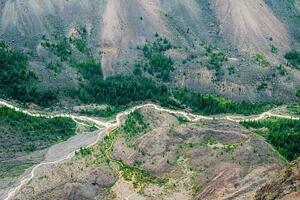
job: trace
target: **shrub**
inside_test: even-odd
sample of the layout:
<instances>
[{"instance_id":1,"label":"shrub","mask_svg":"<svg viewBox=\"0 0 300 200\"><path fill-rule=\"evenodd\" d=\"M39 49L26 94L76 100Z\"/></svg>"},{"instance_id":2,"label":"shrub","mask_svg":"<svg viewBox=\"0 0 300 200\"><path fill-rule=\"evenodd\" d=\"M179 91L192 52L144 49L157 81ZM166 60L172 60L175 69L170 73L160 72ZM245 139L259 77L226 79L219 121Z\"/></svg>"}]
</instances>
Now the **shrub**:
<instances>
[{"instance_id":1,"label":"shrub","mask_svg":"<svg viewBox=\"0 0 300 200\"><path fill-rule=\"evenodd\" d=\"M266 67L270 66L270 63L269 63L264 55L260 53L256 53L255 58L255 59L261 66Z\"/></svg>"},{"instance_id":2,"label":"shrub","mask_svg":"<svg viewBox=\"0 0 300 200\"><path fill-rule=\"evenodd\" d=\"M300 97L300 88L297 88L296 91L296 95L299 99Z\"/></svg>"},{"instance_id":3,"label":"shrub","mask_svg":"<svg viewBox=\"0 0 300 200\"><path fill-rule=\"evenodd\" d=\"M292 50L294 51L290 51L285 54L285 57L292 66L297 69L300 70L300 53L296 51Z\"/></svg>"}]
</instances>

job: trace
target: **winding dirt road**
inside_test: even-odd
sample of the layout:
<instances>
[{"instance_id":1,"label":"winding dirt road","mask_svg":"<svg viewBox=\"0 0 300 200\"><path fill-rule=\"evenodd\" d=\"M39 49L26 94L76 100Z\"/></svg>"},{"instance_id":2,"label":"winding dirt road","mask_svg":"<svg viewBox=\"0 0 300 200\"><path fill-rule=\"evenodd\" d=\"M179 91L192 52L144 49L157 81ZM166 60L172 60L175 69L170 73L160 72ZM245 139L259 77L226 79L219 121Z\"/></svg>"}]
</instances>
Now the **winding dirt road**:
<instances>
[{"instance_id":1,"label":"winding dirt road","mask_svg":"<svg viewBox=\"0 0 300 200\"><path fill-rule=\"evenodd\" d=\"M31 116L50 118L59 117L67 117L73 119L77 123L85 125L90 125L90 123L94 124L99 130L96 140L86 146L88 147L92 146L98 143L100 139L104 137L107 134L113 129L121 125L123 119L129 114L139 109L146 107L152 107L156 110L163 112L167 112L171 114L180 115L184 117L191 122L195 122L201 120L227 120L237 122L248 120L260 120L265 119L269 117L275 117L289 119L300 120L300 117L294 117L287 115L283 115L272 113L272 111L268 111L263 113L259 115L246 116L236 115L212 116L205 116L189 113L185 111L177 111L163 108L155 104L149 104L139 105L132 108L126 111L122 112L117 115L115 120L107 122L96 119L91 117L83 116L68 114L42 114L27 110L19 108L5 101L0 100L0 105L7 107ZM17 186L11 189L6 196L5 200L9 200L26 184L34 177L37 170L47 165L51 165L60 163L73 157L76 151L73 151L66 156L53 161L45 162L45 161L37 165L32 168L31 173L24 177Z\"/></svg>"}]
</instances>

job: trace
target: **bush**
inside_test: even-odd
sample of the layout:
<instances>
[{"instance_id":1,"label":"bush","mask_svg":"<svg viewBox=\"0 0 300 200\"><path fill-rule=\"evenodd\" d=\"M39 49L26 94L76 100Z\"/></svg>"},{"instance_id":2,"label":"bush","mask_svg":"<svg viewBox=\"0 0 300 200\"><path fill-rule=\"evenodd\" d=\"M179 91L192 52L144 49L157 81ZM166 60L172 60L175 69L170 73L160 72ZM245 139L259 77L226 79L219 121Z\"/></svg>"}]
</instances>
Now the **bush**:
<instances>
[{"instance_id":1,"label":"bush","mask_svg":"<svg viewBox=\"0 0 300 200\"><path fill-rule=\"evenodd\" d=\"M261 81L257 87L258 92L259 91L264 90L268 87L268 84L267 83L263 81L262 83Z\"/></svg>"},{"instance_id":2,"label":"bush","mask_svg":"<svg viewBox=\"0 0 300 200\"><path fill-rule=\"evenodd\" d=\"M174 66L173 68L174 63L171 58L164 55L160 53L153 53L148 59L148 65L146 65L146 70L151 74L157 74L157 77L165 81L169 81L170 77L170 72L174 70Z\"/></svg>"},{"instance_id":3,"label":"bush","mask_svg":"<svg viewBox=\"0 0 300 200\"><path fill-rule=\"evenodd\" d=\"M285 57L292 66L297 69L300 70L300 53L296 51L292 50L294 51L290 51L285 54Z\"/></svg>"},{"instance_id":4,"label":"bush","mask_svg":"<svg viewBox=\"0 0 300 200\"><path fill-rule=\"evenodd\" d=\"M296 91L296 93L295 93L298 98L300 98L300 88L297 88Z\"/></svg>"},{"instance_id":5,"label":"bush","mask_svg":"<svg viewBox=\"0 0 300 200\"><path fill-rule=\"evenodd\" d=\"M88 47L87 46L87 30L84 28L79 28L81 29L77 30L79 34L79 37L74 38L70 38L70 42L75 45L76 48L82 53L86 55L90 56L90 51Z\"/></svg>"},{"instance_id":6,"label":"bush","mask_svg":"<svg viewBox=\"0 0 300 200\"><path fill-rule=\"evenodd\" d=\"M88 147L87 148L83 147L79 147L81 148L77 151L75 151L75 155L78 156L84 156L82 157L87 156L92 154L92 149Z\"/></svg>"},{"instance_id":7,"label":"bush","mask_svg":"<svg viewBox=\"0 0 300 200\"><path fill-rule=\"evenodd\" d=\"M261 53L256 53L255 58L255 59L261 66L266 67L270 66L270 64L267 60L265 56Z\"/></svg>"},{"instance_id":8,"label":"bush","mask_svg":"<svg viewBox=\"0 0 300 200\"><path fill-rule=\"evenodd\" d=\"M62 73L61 72L63 67L61 63L59 62L53 63L52 61L48 63L47 68L51 70L56 74Z\"/></svg>"}]
</instances>

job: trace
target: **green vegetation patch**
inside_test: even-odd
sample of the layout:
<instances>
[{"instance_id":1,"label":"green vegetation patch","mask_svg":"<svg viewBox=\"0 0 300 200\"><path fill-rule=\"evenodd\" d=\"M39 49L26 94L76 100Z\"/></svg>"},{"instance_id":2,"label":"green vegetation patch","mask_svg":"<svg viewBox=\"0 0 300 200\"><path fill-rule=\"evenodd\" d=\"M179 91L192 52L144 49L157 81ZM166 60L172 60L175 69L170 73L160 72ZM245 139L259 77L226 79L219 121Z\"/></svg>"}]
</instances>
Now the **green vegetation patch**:
<instances>
[{"instance_id":1,"label":"green vegetation patch","mask_svg":"<svg viewBox=\"0 0 300 200\"><path fill-rule=\"evenodd\" d=\"M139 191L142 191L146 183L147 184L157 184L161 185L167 183L168 179L164 177L159 177L152 175L141 169L137 167L133 166L129 166L125 164L122 160L117 160L111 157L112 152L115 142L120 135L121 133L121 129L116 129L109 134L110 135L105 136L103 141L100 144L98 148L101 157L103 157L109 165L116 165L119 171L122 176L123 179L127 181L131 181L136 189L139 189Z\"/></svg>"},{"instance_id":2,"label":"green vegetation patch","mask_svg":"<svg viewBox=\"0 0 300 200\"><path fill-rule=\"evenodd\" d=\"M116 161L118 165L120 171L124 180L132 182L134 187L138 189L142 190L144 186L144 184L150 184L163 185L167 183L168 182L168 178L164 177L163 178L161 177L154 176L136 167L132 167L125 164L121 161Z\"/></svg>"},{"instance_id":3,"label":"green vegetation patch","mask_svg":"<svg viewBox=\"0 0 300 200\"><path fill-rule=\"evenodd\" d=\"M295 94L299 99L300 97L300 88L297 88Z\"/></svg>"},{"instance_id":4,"label":"green vegetation patch","mask_svg":"<svg viewBox=\"0 0 300 200\"><path fill-rule=\"evenodd\" d=\"M254 104L243 102L234 102L220 97L209 95L204 95L188 91L184 89L176 88L172 88L163 83L159 83L149 78L141 76L114 76L103 79L101 67L100 63L92 59L87 59L81 62L72 62L71 66L77 69L81 76L82 80L79 88L70 88L65 90L65 95L83 103L90 103L105 104L116 107L125 107L133 103L148 101L159 103L163 106L176 109L191 108L193 112L204 114L232 113L247 114L253 114L258 113L270 108L269 104ZM49 106L58 101L59 92L55 90L38 90L34 83L38 81L36 76L26 68L27 62L26 56L21 52L10 48L2 42L0 48L0 61L4 63L0 70L0 90L4 97L9 97L17 99L24 102L32 102L45 107ZM153 43L151 49L157 49L154 51L162 51L170 48L168 42Z\"/></svg>"},{"instance_id":5,"label":"green vegetation patch","mask_svg":"<svg viewBox=\"0 0 300 200\"><path fill-rule=\"evenodd\" d=\"M92 154L92 149L88 147L82 147L77 151L75 151L75 155L76 157L83 156L81 157L87 156Z\"/></svg>"},{"instance_id":6,"label":"green vegetation patch","mask_svg":"<svg viewBox=\"0 0 300 200\"><path fill-rule=\"evenodd\" d=\"M287 107L287 111L293 114L300 115L300 104L291 104L293 105L288 105Z\"/></svg>"},{"instance_id":7,"label":"green vegetation patch","mask_svg":"<svg viewBox=\"0 0 300 200\"><path fill-rule=\"evenodd\" d=\"M186 117L180 116L178 116L177 119L180 125L184 124L189 122L189 121Z\"/></svg>"},{"instance_id":8,"label":"green vegetation patch","mask_svg":"<svg viewBox=\"0 0 300 200\"><path fill-rule=\"evenodd\" d=\"M265 56L261 53L256 53L255 58L255 59L261 66L265 67L269 67L270 65L270 64L267 60Z\"/></svg>"},{"instance_id":9,"label":"green vegetation patch","mask_svg":"<svg viewBox=\"0 0 300 200\"><path fill-rule=\"evenodd\" d=\"M0 129L1 147L1 151L11 151L15 152L24 151L29 152L46 148L51 145L58 142L64 141L74 135L76 130L76 123L72 120L68 118L58 117L49 119L41 117L35 117L24 114L5 107L0 107Z\"/></svg>"},{"instance_id":10,"label":"green vegetation patch","mask_svg":"<svg viewBox=\"0 0 300 200\"><path fill-rule=\"evenodd\" d=\"M87 46L87 30L85 28L81 28L77 30L79 34L79 36L78 37L74 37L70 38L70 42L82 53L89 56L90 55L90 51L88 47Z\"/></svg>"},{"instance_id":11,"label":"green vegetation patch","mask_svg":"<svg viewBox=\"0 0 300 200\"><path fill-rule=\"evenodd\" d=\"M230 75L234 75L236 72L236 70L234 66L231 66L227 68L229 76Z\"/></svg>"},{"instance_id":12,"label":"green vegetation patch","mask_svg":"<svg viewBox=\"0 0 300 200\"><path fill-rule=\"evenodd\" d=\"M52 62L52 61L48 63L47 68L51 70L56 74L57 74L61 73L63 68L62 63L58 62Z\"/></svg>"},{"instance_id":13,"label":"green vegetation patch","mask_svg":"<svg viewBox=\"0 0 300 200\"><path fill-rule=\"evenodd\" d=\"M77 98L86 103L91 103L106 104L118 107L119 106L125 106L132 102L136 102L150 100L155 100L162 101L169 96L168 88L164 85L157 84L155 81L143 77L123 76L119 76L109 77L104 81L99 73L97 76L95 74L95 79L89 79L88 83L84 84L79 90L74 93ZM158 96L162 94L164 96Z\"/></svg>"},{"instance_id":14,"label":"green vegetation patch","mask_svg":"<svg viewBox=\"0 0 300 200\"><path fill-rule=\"evenodd\" d=\"M195 148L203 146L207 144L206 142L202 140L197 140L199 141L187 142L186 142L182 145L180 145L180 148L187 148L192 149L190 148Z\"/></svg>"},{"instance_id":15,"label":"green vegetation patch","mask_svg":"<svg viewBox=\"0 0 300 200\"><path fill-rule=\"evenodd\" d=\"M66 61L68 58L72 53L71 45L70 44L68 39L64 37L61 38L61 37L56 36L55 39L56 37L55 41L50 41L50 39L49 39L44 36L44 41L41 43L42 47L43 47L54 54L55 55L61 58L62 61Z\"/></svg>"},{"instance_id":16,"label":"green vegetation patch","mask_svg":"<svg viewBox=\"0 0 300 200\"><path fill-rule=\"evenodd\" d=\"M208 65L208 69L217 71L216 72L216 79L219 80L224 74L222 67L224 62L228 60L227 56L222 52L220 51L214 51L212 47L211 46L207 46L209 47L206 47L206 56L208 56L209 60Z\"/></svg>"},{"instance_id":17,"label":"green vegetation patch","mask_svg":"<svg viewBox=\"0 0 300 200\"><path fill-rule=\"evenodd\" d=\"M123 129L127 140L129 140L133 138L146 130L147 130L148 126L144 121L144 118L142 114L138 111L134 111L134 112L128 115L123 126L122 127Z\"/></svg>"},{"instance_id":18,"label":"green vegetation patch","mask_svg":"<svg viewBox=\"0 0 300 200\"><path fill-rule=\"evenodd\" d=\"M15 50L6 45L4 42L0 42L0 61L1 65L0 72L0 85L1 93L4 93L10 96L17 97L21 96L22 91L27 90L26 85L31 82L37 81L37 78L34 73L26 69L27 63L27 58L26 54L25 54L20 51Z\"/></svg>"},{"instance_id":19,"label":"green vegetation patch","mask_svg":"<svg viewBox=\"0 0 300 200\"><path fill-rule=\"evenodd\" d=\"M91 103L106 104L118 107L127 106L130 102L150 101L159 103L163 106L178 109L191 108L194 112L204 114L234 113L245 114L252 114L259 113L272 107L270 104L259 103L255 104L243 102L236 102L223 98L211 95L203 95L198 93L194 93L183 89L169 88L164 84L158 83L150 79L140 76L136 77L130 76L119 76L109 77L105 80L102 79L100 74L97 74L94 79L91 79L78 90L71 92L74 96L74 97L86 103Z\"/></svg>"},{"instance_id":20,"label":"green vegetation patch","mask_svg":"<svg viewBox=\"0 0 300 200\"><path fill-rule=\"evenodd\" d=\"M288 72L287 71L283 66L281 63L276 69L276 70L279 74L279 75L283 76L287 75Z\"/></svg>"},{"instance_id":21,"label":"green vegetation patch","mask_svg":"<svg viewBox=\"0 0 300 200\"><path fill-rule=\"evenodd\" d=\"M289 64L294 68L300 70L300 53L298 51L292 50L294 51L290 51L285 54L285 58L287 59Z\"/></svg>"},{"instance_id":22,"label":"green vegetation patch","mask_svg":"<svg viewBox=\"0 0 300 200\"><path fill-rule=\"evenodd\" d=\"M83 78L93 83L97 81L96 79L101 79L101 81L103 77L102 76L101 64L93 59L87 59L81 62L74 62L70 65L73 67L77 69L78 69L79 73L83 76Z\"/></svg>"},{"instance_id":23,"label":"green vegetation patch","mask_svg":"<svg viewBox=\"0 0 300 200\"><path fill-rule=\"evenodd\" d=\"M111 117L115 115L123 110L121 107L109 106L105 107L107 108L101 109L97 109L99 108L93 109L91 109L81 110L80 113L83 114L91 116L100 117L106 118Z\"/></svg>"},{"instance_id":24,"label":"green vegetation patch","mask_svg":"<svg viewBox=\"0 0 300 200\"><path fill-rule=\"evenodd\" d=\"M2 98L13 98L25 102L31 102L36 103L40 105L47 106L51 104L57 100L57 96L54 91L47 91L49 90L42 91L37 89L36 85L38 82L38 77L31 71L27 69L28 60L26 54L18 50L16 50L10 47L4 42L0 41L0 65L1 63L0 72L0 92Z\"/></svg>"},{"instance_id":25,"label":"green vegetation patch","mask_svg":"<svg viewBox=\"0 0 300 200\"><path fill-rule=\"evenodd\" d=\"M278 52L278 48L273 44L271 44L271 51L273 54L277 54Z\"/></svg>"},{"instance_id":26,"label":"green vegetation patch","mask_svg":"<svg viewBox=\"0 0 300 200\"><path fill-rule=\"evenodd\" d=\"M4 165L0 167L0 179L2 179L8 177L16 177L20 175L27 169L33 166L33 164L27 163L22 163L12 166L6 166Z\"/></svg>"},{"instance_id":27,"label":"green vegetation patch","mask_svg":"<svg viewBox=\"0 0 300 200\"><path fill-rule=\"evenodd\" d=\"M268 85L265 81L262 81L262 83L261 81L257 87L257 90L260 91L267 89Z\"/></svg>"},{"instance_id":28,"label":"green vegetation patch","mask_svg":"<svg viewBox=\"0 0 300 200\"><path fill-rule=\"evenodd\" d=\"M259 113L264 110L270 109L272 107L270 104L258 103L254 104L245 102L235 102L224 98L211 95L203 95L187 91L187 90L178 89L172 91L172 95L181 102L182 105L185 105L190 108L197 113L209 115L211 114L228 113L235 113L247 115L250 114Z\"/></svg>"},{"instance_id":29,"label":"green vegetation patch","mask_svg":"<svg viewBox=\"0 0 300 200\"><path fill-rule=\"evenodd\" d=\"M254 128L256 129L267 128L267 131L259 131L260 135L266 138L267 142L268 142L274 146L280 154L290 161L297 159L300 155L300 120L283 119L275 118L270 118L260 121L245 121L240 123L247 128Z\"/></svg>"},{"instance_id":30,"label":"green vegetation patch","mask_svg":"<svg viewBox=\"0 0 300 200\"><path fill-rule=\"evenodd\" d=\"M211 137L208 139L208 145L215 145L219 143L215 138Z\"/></svg>"},{"instance_id":31,"label":"green vegetation patch","mask_svg":"<svg viewBox=\"0 0 300 200\"><path fill-rule=\"evenodd\" d=\"M143 48L143 52L144 56L146 59L146 63L143 64L143 69L152 75L155 75L156 77L161 79L164 81L169 81L170 77L170 73L175 69L174 67L174 63L172 59L164 54L168 49L172 48L172 46L169 41L165 38L165 39L158 37L158 39L152 43L146 43Z\"/></svg>"}]
</instances>

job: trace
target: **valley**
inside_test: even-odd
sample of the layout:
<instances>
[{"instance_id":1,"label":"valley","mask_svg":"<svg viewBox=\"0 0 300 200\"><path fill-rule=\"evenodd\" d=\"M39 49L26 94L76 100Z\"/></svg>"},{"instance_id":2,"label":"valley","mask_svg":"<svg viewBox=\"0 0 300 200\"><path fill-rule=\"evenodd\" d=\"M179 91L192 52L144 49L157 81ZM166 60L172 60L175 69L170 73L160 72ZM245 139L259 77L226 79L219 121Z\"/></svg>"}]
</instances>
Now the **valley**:
<instances>
[{"instance_id":1,"label":"valley","mask_svg":"<svg viewBox=\"0 0 300 200\"><path fill-rule=\"evenodd\" d=\"M243 121L257 121L273 117L285 119L300 120L300 117L289 115L282 115L272 111L270 111L254 116L229 115L225 116L205 116L197 115L183 111L169 110L153 104L147 104L139 106L136 106L124 112L119 113L114 121L102 121L98 119L89 117L69 114L39 114L35 112L18 108L4 101L1 101L1 105L32 116L45 117L51 118L59 116L69 117L77 122L80 120L80 124L87 126L96 125L98 130L96 135L80 135L80 139L76 139L72 142L67 142L60 145L55 145L49 149L45 161L44 161L30 169L31 173L25 175L15 187L10 190L6 199L12 199L17 192L28 184L34 178L42 173L46 173L46 169L51 165L57 166L64 165L65 162L73 162L74 153L82 147L95 149L97 145L103 143L104 144L108 142L107 138L116 131L118 131L126 118L126 116L130 115L138 110L148 110L147 112L153 108L155 113L165 113L168 115L176 117L177 116L187 120L182 123L206 123L210 121L215 122L237 123ZM212 146L216 145L216 148L224 148L222 144L216 144L212 141ZM134 127L133 132L138 131ZM106 151L111 151L108 149L103 149ZM160 119L156 119L157 123ZM62 153L61 149L65 149ZM125 183L117 183L121 185ZM225 130L224 134L227 134Z\"/></svg>"},{"instance_id":2,"label":"valley","mask_svg":"<svg viewBox=\"0 0 300 200\"><path fill-rule=\"evenodd\" d=\"M300 51L300 0L47 0L0 0L0 199L11 200L52 200L56 199L79 200L117 200L121 199L136 200L233 200L289 200L300 199Z\"/></svg>"}]
</instances>

